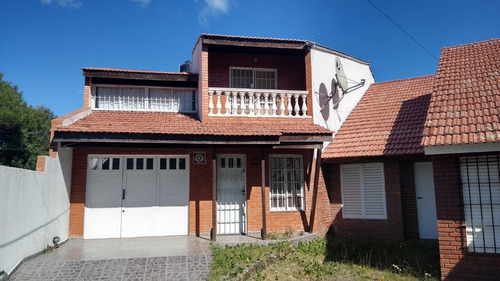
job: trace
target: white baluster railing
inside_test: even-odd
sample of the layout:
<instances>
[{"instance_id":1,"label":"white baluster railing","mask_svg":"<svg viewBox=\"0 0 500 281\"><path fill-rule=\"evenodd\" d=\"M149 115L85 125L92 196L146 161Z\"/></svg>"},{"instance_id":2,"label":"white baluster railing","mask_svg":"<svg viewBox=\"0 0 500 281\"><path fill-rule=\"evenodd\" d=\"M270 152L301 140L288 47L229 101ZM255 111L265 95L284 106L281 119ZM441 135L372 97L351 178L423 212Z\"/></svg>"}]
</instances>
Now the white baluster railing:
<instances>
[{"instance_id":1,"label":"white baluster railing","mask_svg":"<svg viewBox=\"0 0 500 281\"><path fill-rule=\"evenodd\" d=\"M295 90L262 90L226 88L209 88L208 95L209 96L208 105L209 116L229 116L233 117L237 116L246 117L277 117L300 118L311 117L307 115L308 92Z\"/></svg>"}]
</instances>

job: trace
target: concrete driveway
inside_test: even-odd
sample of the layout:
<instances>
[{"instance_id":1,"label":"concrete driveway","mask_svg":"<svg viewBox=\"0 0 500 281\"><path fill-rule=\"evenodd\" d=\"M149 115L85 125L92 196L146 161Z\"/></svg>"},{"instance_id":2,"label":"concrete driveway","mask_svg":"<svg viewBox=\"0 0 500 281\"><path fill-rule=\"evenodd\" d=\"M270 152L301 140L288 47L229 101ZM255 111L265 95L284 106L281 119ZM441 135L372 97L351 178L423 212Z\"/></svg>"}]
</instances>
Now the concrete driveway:
<instances>
[{"instance_id":1,"label":"concrete driveway","mask_svg":"<svg viewBox=\"0 0 500 281\"><path fill-rule=\"evenodd\" d=\"M52 252L40 255L23 263L9 280L96 280L206 280L209 271L211 260L210 242L208 239L188 236L172 237L89 240L71 239Z\"/></svg>"}]
</instances>

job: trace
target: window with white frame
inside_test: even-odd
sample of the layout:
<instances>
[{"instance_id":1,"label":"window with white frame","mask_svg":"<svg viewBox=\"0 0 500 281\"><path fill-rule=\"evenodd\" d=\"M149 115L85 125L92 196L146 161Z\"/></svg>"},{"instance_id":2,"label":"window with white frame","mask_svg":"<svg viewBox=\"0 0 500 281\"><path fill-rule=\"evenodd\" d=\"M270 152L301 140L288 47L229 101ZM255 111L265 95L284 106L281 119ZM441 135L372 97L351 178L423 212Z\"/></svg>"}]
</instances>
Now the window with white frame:
<instances>
[{"instance_id":1,"label":"window with white frame","mask_svg":"<svg viewBox=\"0 0 500 281\"><path fill-rule=\"evenodd\" d=\"M93 109L112 110L150 111L177 112L196 112L196 92L194 89L172 88L135 87L129 86L96 86L94 91L93 100Z\"/></svg>"},{"instance_id":2,"label":"window with white frame","mask_svg":"<svg viewBox=\"0 0 500 281\"><path fill-rule=\"evenodd\" d=\"M270 207L271 211L289 211L304 210L304 192L303 169L303 164L302 155L270 155Z\"/></svg>"},{"instance_id":3,"label":"window with white frame","mask_svg":"<svg viewBox=\"0 0 500 281\"><path fill-rule=\"evenodd\" d=\"M277 69L268 69L246 68L240 68L230 67L230 88L240 88L263 89L277 89Z\"/></svg>"},{"instance_id":4,"label":"window with white frame","mask_svg":"<svg viewBox=\"0 0 500 281\"><path fill-rule=\"evenodd\" d=\"M343 218L362 219L387 219L384 172L383 163L367 163L363 164L348 164L340 166L342 205L342 210Z\"/></svg>"},{"instance_id":5,"label":"window with white frame","mask_svg":"<svg viewBox=\"0 0 500 281\"><path fill-rule=\"evenodd\" d=\"M464 205L464 210L466 225L466 232L468 251L480 253L500 253L500 155L491 155L488 156L460 157L460 164Z\"/></svg>"}]
</instances>

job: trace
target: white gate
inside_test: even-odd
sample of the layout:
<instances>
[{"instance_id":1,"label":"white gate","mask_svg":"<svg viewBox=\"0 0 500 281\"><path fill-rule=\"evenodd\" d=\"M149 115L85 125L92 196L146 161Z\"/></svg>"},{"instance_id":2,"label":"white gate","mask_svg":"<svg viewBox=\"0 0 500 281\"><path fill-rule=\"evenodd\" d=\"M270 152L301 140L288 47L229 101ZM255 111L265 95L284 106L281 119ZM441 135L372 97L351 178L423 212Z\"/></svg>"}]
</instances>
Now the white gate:
<instances>
[{"instance_id":1,"label":"white gate","mask_svg":"<svg viewBox=\"0 0 500 281\"><path fill-rule=\"evenodd\" d=\"M416 194L417 210L419 233L420 239L438 239L437 222L434 187L432 162L415 162L414 167L415 186Z\"/></svg>"},{"instance_id":2,"label":"white gate","mask_svg":"<svg viewBox=\"0 0 500 281\"><path fill-rule=\"evenodd\" d=\"M84 238L109 238L177 235L188 235L189 177L188 156L96 156L90 155L87 182L87 196L85 209Z\"/></svg>"},{"instance_id":3,"label":"white gate","mask_svg":"<svg viewBox=\"0 0 500 281\"><path fill-rule=\"evenodd\" d=\"M218 155L217 164L217 229L218 234L233 234L246 233L246 163L245 155Z\"/></svg>"}]
</instances>

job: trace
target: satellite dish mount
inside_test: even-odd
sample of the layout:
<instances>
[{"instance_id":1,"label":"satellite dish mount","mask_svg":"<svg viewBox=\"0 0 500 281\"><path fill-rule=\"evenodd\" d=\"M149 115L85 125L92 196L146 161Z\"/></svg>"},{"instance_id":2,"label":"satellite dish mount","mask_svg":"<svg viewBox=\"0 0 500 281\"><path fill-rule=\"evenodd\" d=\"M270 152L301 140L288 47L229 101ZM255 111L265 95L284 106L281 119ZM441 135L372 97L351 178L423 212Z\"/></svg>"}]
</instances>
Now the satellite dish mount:
<instances>
[{"instance_id":1,"label":"satellite dish mount","mask_svg":"<svg viewBox=\"0 0 500 281\"><path fill-rule=\"evenodd\" d=\"M364 86L365 82L365 79L363 79L359 82L349 79L350 81L356 83L349 87L348 83L348 79L345 74L340 58L337 57L335 60L335 74L336 80L334 84L334 89L332 89L332 94L328 95L328 99L325 103L321 108L321 111L337 93L339 87L342 91L342 94L338 100L333 106L333 108L336 108L342 99L344 95L348 94L348 93L360 88Z\"/></svg>"}]
</instances>

